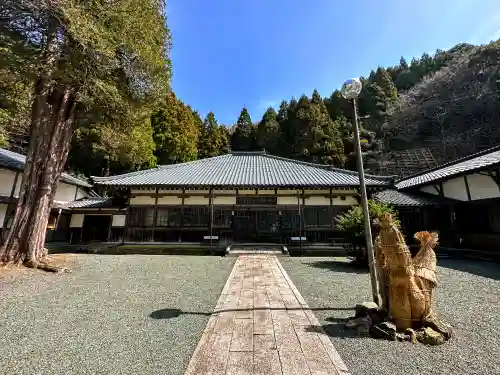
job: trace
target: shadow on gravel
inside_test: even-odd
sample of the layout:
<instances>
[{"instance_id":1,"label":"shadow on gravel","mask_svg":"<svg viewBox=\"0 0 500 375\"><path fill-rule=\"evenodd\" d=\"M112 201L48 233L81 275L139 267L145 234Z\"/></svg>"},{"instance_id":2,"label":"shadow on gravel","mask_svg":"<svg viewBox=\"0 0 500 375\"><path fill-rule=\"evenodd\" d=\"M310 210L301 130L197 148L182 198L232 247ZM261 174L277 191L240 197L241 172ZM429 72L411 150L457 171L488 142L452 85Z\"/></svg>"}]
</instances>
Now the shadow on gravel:
<instances>
[{"instance_id":1,"label":"shadow on gravel","mask_svg":"<svg viewBox=\"0 0 500 375\"><path fill-rule=\"evenodd\" d=\"M176 318L182 315L201 315L210 316L216 313L224 312L247 311L270 310L302 310L302 308L267 308L231 309L219 310L211 312L205 312L185 311L178 309L171 309L168 308L164 309L156 310L148 316L153 319L169 319ZM308 309L314 311L345 311L354 310L354 308L344 308L322 307L314 308Z\"/></svg>"},{"instance_id":2,"label":"shadow on gravel","mask_svg":"<svg viewBox=\"0 0 500 375\"><path fill-rule=\"evenodd\" d=\"M328 336L334 337L341 338L358 338L360 337L354 329L350 329L345 327L344 325L347 319L335 318L336 317L332 317L325 319L328 321L333 323L326 324L319 326L309 326L305 329L310 332L322 333L322 329Z\"/></svg>"},{"instance_id":3,"label":"shadow on gravel","mask_svg":"<svg viewBox=\"0 0 500 375\"><path fill-rule=\"evenodd\" d=\"M316 261L308 263L307 264L312 267L331 270L331 271L349 273L364 274L368 273L368 270L364 268L359 266L352 261L351 262L347 262L332 260L330 261Z\"/></svg>"},{"instance_id":4,"label":"shadow on gravel","mask_svg":"<svg viewBox=\"0 0 500 375\"><path fill-rule=\"evenodd\" d=\"M477 260L465 259L438 259L438 266L468 273L496 280L500 280L500 263Z\"/></svg>"}]
</instances>

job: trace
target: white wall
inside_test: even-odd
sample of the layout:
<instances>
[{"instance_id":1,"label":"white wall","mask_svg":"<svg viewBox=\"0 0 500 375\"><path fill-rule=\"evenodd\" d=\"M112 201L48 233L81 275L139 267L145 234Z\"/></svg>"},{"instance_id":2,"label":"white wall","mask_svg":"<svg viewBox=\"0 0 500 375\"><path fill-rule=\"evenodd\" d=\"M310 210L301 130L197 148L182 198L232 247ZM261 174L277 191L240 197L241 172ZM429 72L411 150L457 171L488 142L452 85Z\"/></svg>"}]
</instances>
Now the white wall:
<instances>
[{"instance_id":1,"label":"white wall","mask_svg":"<svg viewBox=\"0 0 500 375\"><path fill-rule=\"evenodd\" d=\"M83 214L72 214L70 224L70 228L79 228L83 227L83 223L85 215Z\"/></svg>"},{"instance_id":2,"label":"white wall","mask_svg":"<svg viewBox=\"0 0 500 375\"><path fill-rule=\"evenodd\" d=\"M125 225L126 215L113 215L112 220L112 227L124 227Z\"/></svg>"},{"instance_id":3,"label":"white wall","mask_svg":"<svg viewBox=\"0 0 500 375\"><path fill-rule=\"evenodd\" d=\"M10 170L4 169L0 169L0 195L10 197L12 192L13 185L15 180L16 172ZM21 176L20 175L19 180L21 180Z\"/></svg>"},{"instance_id":4,"label":"white wall","mask_svg":"<svg viewBox=\"0 0 500 375\"><path fill-rule=\"evenodd\" d=\"M86 191L81 188L78 188L76 199L78 200L89 196L89 195Z\"/></svg>"},{"instance_id":5,"label":"white wall","mask_svg":"<svg viewBox=\"0 0 500 375\"><path fill-rule=\"evenodd\" d=\"M0 204L0 228L3 228L3 226L6 214L7 214L7 210L8 206L7 204Z\"/></svg>"},{"instance_id":6,"label":"white wall","mask_svg":"<svg viewBox=\"0 0 500 375\"><path fill-rule=\"evenodd\" d=\"M71 185L64 183L60 182L58 187L56 193L54 200L60 202L70 202L75 200L76 188L76 186Z\"/></svg>"},{"instance_id":7,"label":"white wall","mask_svg":"<svg viewBox=\"0 0 500 375\"><path fill-rule=\"evenodd\" d=\"M477 200L493 198L500 198L500 190L498 186L492 178L488 176L476 173L474 173L466 176L471 198L471 200ZM464 201L469 201L464 176L461 176L442 182L444 197ZM433 185L426 185L419 188L420 191L436 195L439 194Z\"/></svg>"},{"instance_id":8,"label":"white wall","mask_svg":"<svg viewBox=\"0 0 500 375\"><path fill-rule=\"evenodd\" d=\"M446 181L442 182L443 189L443 193L444 197L458 200L463 201L468 201L468 197L465 182L463 176Z\"/></svg>"},{"instance_id":9,"label":"white wall","mask_svg":"<svg viewBox=\"0 0 500 375\"><path fill-rule=\"evenodd\" d=\"M471 200L475 200L492 198L496 198L500 197L500 191L498 186L492 178L488 176L477 174L473 174L468 176L467 175L467 179L470 191L471 196Z\"/></svg>"}]
</instances>

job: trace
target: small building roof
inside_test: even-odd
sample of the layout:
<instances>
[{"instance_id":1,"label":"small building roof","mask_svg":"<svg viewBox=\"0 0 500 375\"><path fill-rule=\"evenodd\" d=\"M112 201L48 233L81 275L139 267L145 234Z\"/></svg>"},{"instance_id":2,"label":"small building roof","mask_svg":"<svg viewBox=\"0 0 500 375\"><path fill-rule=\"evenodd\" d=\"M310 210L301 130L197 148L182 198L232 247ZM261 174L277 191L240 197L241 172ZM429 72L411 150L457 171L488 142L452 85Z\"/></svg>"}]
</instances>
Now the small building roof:
<instances>
[{"instance_id":1,"label":"small building roof","mask_svg":"<svg viewBox=\"0 0 500 375\"><path fill-rule=\"evenodd\" d=\"M118 186L129 187L154 186L183 187L181 186L244 187L350 187L359 185L358 173L325 165L314 164L270 155L260 151L258 152L232 152L228 154L194 161L158 167L151 169L108 177L91 177L96 185ZM393 177L386 177L366 175L366 185L371 186L378 186L382 187L393 182Z\"/></svg>"},{"instance_id":2,"label":"small building roof","mask_svg":"<svg viewBox=\"0 0 500 375\"><path fill-rule=\"evenodd\" d=\"M83 198L79 200L54 205L54 208L68 209L83 208L114 208L113 199L111 198L87 197L89 198Z\"/></svg>"},{"instance_id":3,"label":"small building roof","mask_svg":"<svg viewBox=\"0 0 500 375\"><path fill-rule=\"evenodd\" d=\"M455 202L455 200L438 197L412 194L405 192L394 190L383 190L372 195L374 200L379 202L389 204L398 207L406 206L407 207L420 207L439 206Z\"/></svg>"},{"instance_id":4,"label":"small building roof","mask_svg":"<svg viewBox=\"0 0 500 375\"><path fill-rule=\"evenodd\" d=\"M398 181L395 185L397 189L403 189L413 187L444 180L456 176L480 170L500 163L500 146L495 147L467 156L428 170L407 178Z\"/></svg>"},{"instance_id":5,"label":"small building roof","mask_svg":"<svg viewBox=\"0 0 500 375\"><path fill-rule=\"evenodd\" d=\"M15 152L0 148L0 168L4 168L19 171L23 171L25 163L25 155L20 154ZM89 188L93 187L89 183L78 178L72 176L66 173L62 173L61 177L61 181L68 184L83 187Z\"/></svg>"}]
</instances>

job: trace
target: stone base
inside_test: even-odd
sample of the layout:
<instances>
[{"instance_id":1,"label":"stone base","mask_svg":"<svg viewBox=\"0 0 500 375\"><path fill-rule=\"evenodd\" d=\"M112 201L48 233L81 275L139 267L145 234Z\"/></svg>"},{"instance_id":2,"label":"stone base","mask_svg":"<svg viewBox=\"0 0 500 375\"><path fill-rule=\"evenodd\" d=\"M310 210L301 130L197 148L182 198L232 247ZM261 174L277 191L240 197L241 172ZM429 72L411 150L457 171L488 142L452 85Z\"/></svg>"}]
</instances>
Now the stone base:
<instances>
[{"instance_id":1,"label":"stone base","mask_svg":"<svg viewBox=\"0 0 500 375\"><path fill-rule=\"evenodd\" d=\"M374 338L392 341L406 341L414 343L420 342L426 345L440 345L447 341L451 336L451 327L442 323L438 324L433 324L425 327L425 320L424 327L416 330L408 329L403 332L397 332L396 325L388 319L388 315L386 311L382 309L374 302L365 302L355 306L355 316L349 319L345 324L346 327L356 329L360 337L365 337L370 336ZM434 327L442 327L447 327L446 331L440 332L436 331ZM434 316L432 321L437 321Z\"/></svg>"}]
</instances>

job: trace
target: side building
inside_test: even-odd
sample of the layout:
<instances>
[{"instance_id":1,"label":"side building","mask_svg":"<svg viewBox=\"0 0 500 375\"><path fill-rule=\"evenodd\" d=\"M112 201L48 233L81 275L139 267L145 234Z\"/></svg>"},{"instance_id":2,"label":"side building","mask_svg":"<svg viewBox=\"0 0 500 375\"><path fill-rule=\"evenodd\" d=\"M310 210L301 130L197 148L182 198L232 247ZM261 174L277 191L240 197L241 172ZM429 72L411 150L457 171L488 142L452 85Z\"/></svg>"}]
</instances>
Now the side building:
<instances>
[{"instance_id":1,"label":"side building","mask_svg":"<svg viewBox=\"0 0 500 375\"><path fill-rule=\"evenodd\" d=\"M441 230L442 243L451 247L481 250L486 251L496 251L500 243L500 145L478 153L470 155L422 172L399 181L394 185L399 193L430 197L433 202L440 200L440 210L433 219L437 228Z\"/></svg>"},{"instance_id":2,"label":"side building","mask_svg":"<svg viewBox=\"0 0 500 375\"><path fill-rule=\"evenodd\" d=\"M295 236L313 242L329 242L343 235L335 229L335 217L359 202L359 180L356 172L269 155L264 152L231 152L225 155L109 177L92 177L97 188L106 189L127 198L128 207L121 223L123 227L123 242L199 242L209 238L224 242L248 242L286 243ZM370 194L392 185L392 178L367 175L365 180Z\"/></svg>"},{"instance_id":3,"label":"side building","mask_svg":"<svg viewBox=\"0 0 500 375\"><path fill-rule=\"evenodd\" d=\"M97 196L92 189L92 185L85 181L65 173L63 173L55 196L53 207L50 214L48 226L47 241L55 240L64 241L69 240L68 236L71 218L71 214L67 206L71 202ZM0 149L0 244L5 236L7 231L10 227L15 210L19 194L25 161L25 156L5 149Z\"/></svg>"}]
</instances>

